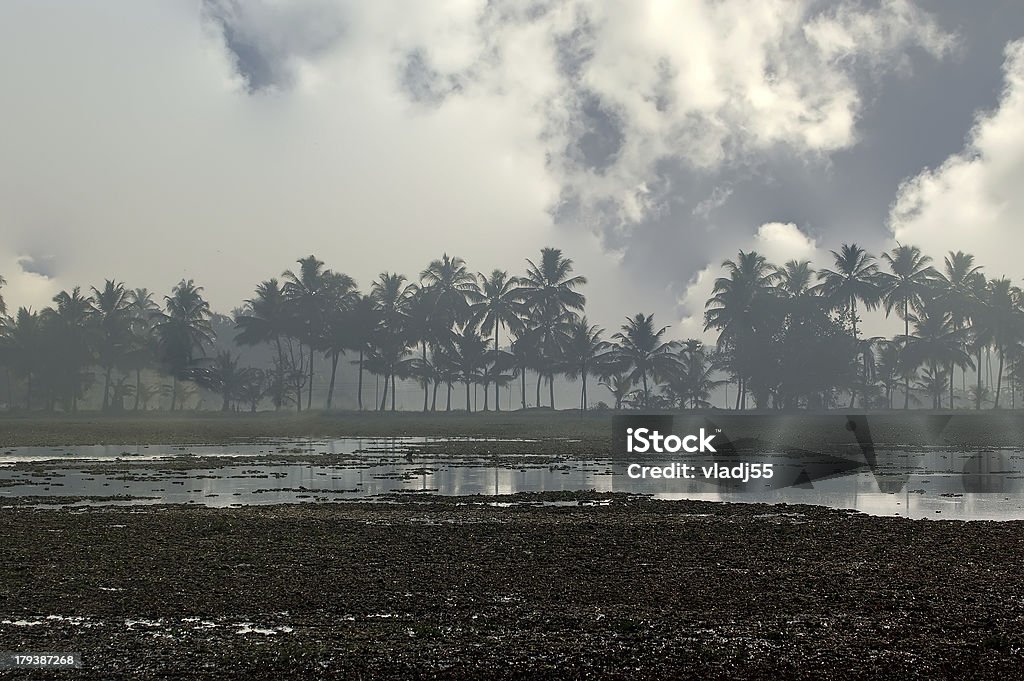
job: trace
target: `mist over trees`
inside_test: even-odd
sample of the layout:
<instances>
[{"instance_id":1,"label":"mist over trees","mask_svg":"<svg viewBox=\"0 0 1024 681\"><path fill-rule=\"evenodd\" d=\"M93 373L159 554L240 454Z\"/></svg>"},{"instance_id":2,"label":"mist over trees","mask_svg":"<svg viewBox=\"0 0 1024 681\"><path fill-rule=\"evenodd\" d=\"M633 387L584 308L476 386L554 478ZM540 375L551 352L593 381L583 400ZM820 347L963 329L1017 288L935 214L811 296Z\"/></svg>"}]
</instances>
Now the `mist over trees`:
<instances>
[{"instance_id":1,"label":"mist over trees","mask_svg":"<svg viewBox=\"0 0 1024 681\"><path fill-rule=\"evenodd\" d=\"M586 316L585 279L561 250L546 247L517 274L507 271L473 272L461 258L444 254L413 278L386 270L365 287L311 255L298 260L295 267L256 285L253 295L229 316L214 314L195 281L183 280L164 296L110 278L97 286L61 291L43 311L13 306L0 295L0 401L10 410L76 411L86 407L110 412L207 408L236 411L334 409L340 372L355 372L355 382L342 390L357 409L397 410L397 385L422 392L416 404L425 412L547 408L705 409L713 406L741 409L1016 408L1024 362L1024 295L1008 278L987 278L971 254L949 252L939 264L913 246L900 246L876 256L852 243L832 252L832 266L816 271L807 260L772 263L759 253L742 251L724 263L705 310L705 329L719 334L714 348L693 339L671 339L669 329L642 312L631 313L612 333L591 323ZM873 309L900 320L902 332L890 338L863 336L861 314ZM578 397L572 404L556 405L556 382L573 384ZM246 353L259 359L242 363Z\"/></svg>"}]
</instances>

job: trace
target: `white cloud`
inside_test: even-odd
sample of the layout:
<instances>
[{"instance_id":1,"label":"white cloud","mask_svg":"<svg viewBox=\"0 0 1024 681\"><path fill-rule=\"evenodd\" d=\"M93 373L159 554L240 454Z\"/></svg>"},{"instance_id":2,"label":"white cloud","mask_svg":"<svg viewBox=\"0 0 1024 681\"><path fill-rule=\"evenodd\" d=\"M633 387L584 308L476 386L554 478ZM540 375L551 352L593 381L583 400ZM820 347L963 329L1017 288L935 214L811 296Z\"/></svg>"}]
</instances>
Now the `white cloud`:
<instances>
[{"instance_id":1,"label":"white cloud","mask_svg":"<svg viewBox=\"0 0 1024 681\"><path fill-rule=\"evenodd\" d=\"M444 4L377 2L218 2L206 5L223 23L209 23L194 3L67 3L57 13L28 0L0 4L0 82L4 82L4 110L0 128L0 264L12 305L43 291L15 283L17 256L53 255L53 287L96 284L110 276L163 292L184 276L203 284L216 308L225 311L250 295L255 284L311 252L366 284L383 269L415 275L443 250L465 256L473 269L518 268L543 245L561 245L590 279L591 317L609 327L636 306L667 318L673 309L672 279L623 277L617 253L605 253L589 231L553 223L549 210L566 196L579 202L571 221L627 231L659 210L673 190L659 175L658 165L670 159L702 172L783 147L795 154L819 156L853 145L863 98L851 69L861 57L883 66L913 45L933 45L945 38L928 16L901 2L886 2L872 13L847 0L821 15L811 0L535 4L453 0ZM234 70L241 60L253 95ZM233 30L228 51L222 29L226 20ZM863 37L875 28L885 35L876 41Z\"/></svg>"},{"instance_id":2,"label":"white cloud","mask_svg":"<svg viewBox=\"0 0 1024 681\"><path fill-rule=\"evenodd\" d=\"M995 110L979 117L963 150L948 158L940 167L925 170L902 185L891 211L890 220L894 238L900 242L918 245L940 263L944 254L951 250L963 250L974 254L990 276L1021 277L1021 267L1018 255L1024 248L1024 191L1024 125L1024 41L1016 41L1006 46L1005 85L999 105Z\"/></svg>"},{"instance_id":3,"label":"white cloud","mask_svg":"<svg viewBox=\"0 0 1024 681\"><path fill-rule=\"evenodd\" d=\"M705 303L712 295L716 279L726 275L720 264L727 259L735 260L737 251L755 251L764 256L772 264L780 266L790 260L809 260L816 269L830 262L828 251L819 247L815 239L792 223L763 223L747 242L736 242L733 247L720 253L716 259L693 278L678 301L682 317L675 330L679 338L698 338L708 345L717 342L717 331L704 331L704 317Z\"/></svg>"}]
</instances>

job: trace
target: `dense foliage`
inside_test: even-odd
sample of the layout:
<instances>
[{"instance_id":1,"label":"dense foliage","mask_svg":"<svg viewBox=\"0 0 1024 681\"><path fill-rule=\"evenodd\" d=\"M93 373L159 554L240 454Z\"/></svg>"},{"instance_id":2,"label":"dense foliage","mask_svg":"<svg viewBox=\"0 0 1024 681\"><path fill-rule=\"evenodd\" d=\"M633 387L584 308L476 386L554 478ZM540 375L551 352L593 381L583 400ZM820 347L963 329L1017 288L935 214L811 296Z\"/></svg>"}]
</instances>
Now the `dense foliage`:
<instances>
[{"instance_id":1,"label":"dense foliage","mask_svg":"<svg viewBox=\"0 0 1024 681\"><path fill-rule=\"evenodd\" d=\"M374 409L396 409L396 383L413 380L422 390L422 410L472 409L482 388L484 410L501 408L501 391L518 396L518 407L555 405L555 381L579 382L579 408L592 407L589 391L596 380L615 407L704 409L722 392L734 409L946 407L1015 407L1024 346L1024 296L1007 278L987 279L968 253L948 253L940 272L918 248L900 245L877 258L851 243L832 253L834 268L815 271L809 262L771 263L754 251L724 262L705 311L705 329L719 333L714 349L695 340L675 341L649 314L634 314L610 337L585 317L585 278L574 273L573 262L557 249L545 247L520 277L501 270L473 274L461 258L446 255L430 263L414 282L399 273L384 272L362 293L353 279L309 255L277 279L265 280L230 318L214 314L194 281L181 281L159 304L152 292L109 279L85 295L79 287L57 294L54 305L38 312L22 307L10 313L0 296L0 358L8 408L76 411L88 394L102 410L146 409L165 403L172 411L187 405L200 389L217 394L221 409L312 408L315 381L326 395L320 407L332 408L341 357L347 357L358 373L355 402L364 409L364 373L384 381ZM900 318L904 332L892 338L862 337L860 311L875 309ZM243 367L233 346L268 347L264 366Z\"/></svg>"}]
</instances>

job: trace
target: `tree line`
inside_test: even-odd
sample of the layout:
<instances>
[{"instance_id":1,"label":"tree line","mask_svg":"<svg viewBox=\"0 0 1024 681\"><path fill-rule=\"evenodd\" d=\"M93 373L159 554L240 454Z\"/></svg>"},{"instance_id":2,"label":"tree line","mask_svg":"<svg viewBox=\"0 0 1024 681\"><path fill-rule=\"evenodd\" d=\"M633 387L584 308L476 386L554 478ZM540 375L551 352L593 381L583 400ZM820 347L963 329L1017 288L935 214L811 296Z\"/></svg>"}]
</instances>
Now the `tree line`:
<instances>
[{"instance_id":1,"label":"tree line","mask_svg":"<svg viewBox=\"0 0 1024 681\"><path fill-rule=\"evenodd\" d=\"M519 409L531 404L555 409L555 379L579 383L578 409L591 409L590 389L596 380L613 408L702 409L723 390L731 408L790 409L929 407L1015 407L1024 361L1024 295L1006 277L988 279L970 254L949 252L940 271L917 247L900 245L876 258L854 243L832 252L833 267L816 271L808 260L775 265L753 250L726 261L705 309L705 330L719 333L714 348L695 340L671 340L650 314L636 313L611 335L585 317L585 277L575 274L573 262L558 249L545 247L520 276L497 269L488 274L471 272L462 258L445 255L429 263L414 282L395 272L382 272L364 293L350 276L332 270L313 255L297 260L297 268L260 283L251 297L229 317L213 314L200 286L184 279L159 301L153 292L111 279L85 293L78 287L55 295L53 305L37 312L22 306L10 315L0 295L0 354L9 408L75 411L91 389L105 411L147 409L161 397L168 397L171 411L180 409L198 387L218 395L222 409L312 409L314 382L326 383L323 407L332 409L340 362L350 362L357 374L356 404L359 409L396 410L396 383L411 380L422 390L422 411L472 410L482 390L483 410L501 409L501 388L518 394ZM863 337L861 311L877 309L902 321L903 333L890 337ZM269 360L261 366L245 366L232 348L215 351L216 328L230 330L231 345L269 348ZM372 404L364 404L364 378L368 373L384 383Z\"/></svg>"}]
</instances>

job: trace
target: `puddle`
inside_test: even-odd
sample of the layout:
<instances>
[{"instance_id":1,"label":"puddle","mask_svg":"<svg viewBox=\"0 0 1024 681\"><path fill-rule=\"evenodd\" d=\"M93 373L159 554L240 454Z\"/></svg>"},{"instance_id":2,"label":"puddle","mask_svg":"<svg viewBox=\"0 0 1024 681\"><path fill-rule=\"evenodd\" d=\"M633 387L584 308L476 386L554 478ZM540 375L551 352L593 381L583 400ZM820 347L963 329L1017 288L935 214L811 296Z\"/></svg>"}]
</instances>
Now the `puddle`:
<instances>
[{"instance_id":1,"label":"puddle","mask_svg":"<svg viewBox=\"0 0 1024 681\"><path fill-rule=\"evenodd\" d=\"M626 463L606 457L558 460L503 457L497 466L484 455L444 456L436 447L420 453L418 446L452 440L431 438L345 439L328 440L279 440L228 445L43 448L15 448L0 453L0 504L21 497L100 497L106 500L66 504L55 498L57 505L76 506L88 505L189 504L222 507L256 504L323 503L374 498L395 493L457 495L504 495L520 493L593 491L650 494L663 499L698 499L715 501L811 504L881 515L939 519L1024 519L1024 453L1008 449L977 452L878 450L876 468L793 487L750 486L744 491L729 491L704 480L632 480L625 475ZM207 468L174 469L160 464L183 457L259 457ZM798 457L778 453L748 457L746 461L772 462L780 469L802 466ZM321 465L308 462L321 454L331 462ZM24 462L39 463L39 468L11 467ZM302 462L288 463L287 457L302 453ZM644 465L664 465L672 462L645 461ZM125 467L109 466L120 461Z\"/></svg>"}]
</instances>

